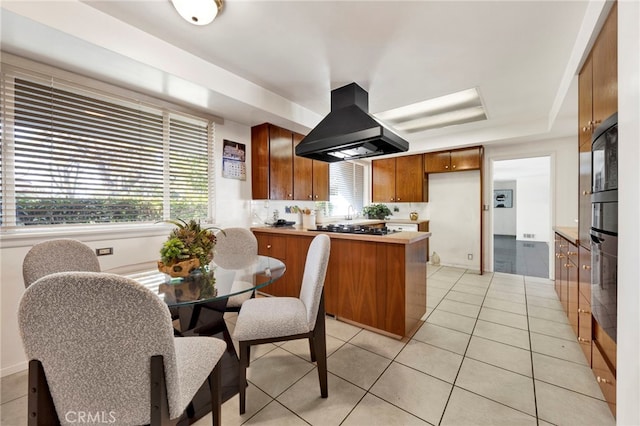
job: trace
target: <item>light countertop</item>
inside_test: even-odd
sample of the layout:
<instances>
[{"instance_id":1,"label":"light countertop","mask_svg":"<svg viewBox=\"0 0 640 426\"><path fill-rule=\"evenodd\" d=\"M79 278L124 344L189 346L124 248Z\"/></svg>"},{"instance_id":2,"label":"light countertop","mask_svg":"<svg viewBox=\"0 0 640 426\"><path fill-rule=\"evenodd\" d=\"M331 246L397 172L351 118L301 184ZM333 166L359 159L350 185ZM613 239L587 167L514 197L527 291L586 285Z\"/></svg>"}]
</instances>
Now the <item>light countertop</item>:
<instances>
[{"instance_id":1,"label":"light countertop","mask_svg":"<svg viewBox=\"0 0 640 426\"><path fill-rule=\"evenodd\" d=\"M411 244L429 238L432 234L429 232L421 232L404 231L383 235L350 234L346 233L336 233L326 232L332 238L376 242L391 244ZM278 234L297 235L312 236L322 232L307 230L298 226L282 227L261 226L250 228L254 232L271 233ZM381 223L381 221L367 221L370 223Z\"/></svg>"}]
</instances>

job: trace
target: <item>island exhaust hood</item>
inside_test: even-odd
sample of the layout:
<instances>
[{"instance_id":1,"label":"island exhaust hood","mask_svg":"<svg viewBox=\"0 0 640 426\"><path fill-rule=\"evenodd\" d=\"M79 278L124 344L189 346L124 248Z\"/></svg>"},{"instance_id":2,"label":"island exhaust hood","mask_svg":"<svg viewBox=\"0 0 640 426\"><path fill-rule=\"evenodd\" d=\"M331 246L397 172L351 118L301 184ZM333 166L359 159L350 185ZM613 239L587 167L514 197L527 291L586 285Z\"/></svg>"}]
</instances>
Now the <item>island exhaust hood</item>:
<instances>
[{"instance_id":1,"label":"island exhaust hood","mask_svg":"<svg viewBox=\"0 0 640 426\"><path fill-rule=\"evenodd\" d=\"M331 91L331 111L295 148L295 155L325 162L333 162L370 157L407 151L409 147L408 142L399 136L368 113L368 93L354 82L340 88Z\"/></svg>"}]
</instances>

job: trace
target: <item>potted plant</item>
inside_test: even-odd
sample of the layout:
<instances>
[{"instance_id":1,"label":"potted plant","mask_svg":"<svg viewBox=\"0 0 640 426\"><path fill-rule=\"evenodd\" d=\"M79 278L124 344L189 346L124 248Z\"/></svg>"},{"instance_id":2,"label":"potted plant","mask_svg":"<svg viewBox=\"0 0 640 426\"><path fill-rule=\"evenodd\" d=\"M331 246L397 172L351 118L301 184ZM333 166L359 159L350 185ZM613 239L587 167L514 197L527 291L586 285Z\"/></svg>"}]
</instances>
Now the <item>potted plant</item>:
<instances>
[{"instance_id":1,"label":"potted plant","mask_svg":"<svg viewBox=\"0 0 640 426\"><path fill-rule=\"evenodd\" d=\"M384 204L373 204L363 208L363 215L367 216L370 219L377 219L382 220L386 217L392 214L391 210Z\"/></svg>"},{"instance_id":2,"label":"potted plant","mask_svg":"<svg viewBox=\"0 0 640 426\"><path fill-rule=\"evenodd\" d=\"M192 219L188 222L181 219L163 221L175 225L168 238L163 244L160 250L161 259L158 263L158 269L162 272L166 273L174 277L186 277L193 271L200 268L203 273L205 268L213 258L213 251L216 241L216 237L212 230L220 228L212 227L202 228L200 223Z\"/></svg>"}]
</instances>

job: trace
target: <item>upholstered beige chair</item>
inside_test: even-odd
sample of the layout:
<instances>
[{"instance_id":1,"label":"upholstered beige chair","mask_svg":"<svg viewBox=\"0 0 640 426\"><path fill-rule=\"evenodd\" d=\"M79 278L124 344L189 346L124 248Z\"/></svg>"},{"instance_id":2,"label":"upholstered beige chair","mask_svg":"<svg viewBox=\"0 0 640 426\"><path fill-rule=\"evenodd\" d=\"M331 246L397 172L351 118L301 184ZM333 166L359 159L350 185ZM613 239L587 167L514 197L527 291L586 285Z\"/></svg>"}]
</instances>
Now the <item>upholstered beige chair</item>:
<instances>
[{"instance_id":1,"label":"upholstered beige chair","mask_svg":"<svg viewBox=\"0 0 640 426\"><path fill-rule=\"evenodd\" d=\"M325 320L323 289L330 252L330 238L324 234L319 234L312 240L307 254L301 289L300 298L288 297L268 297L251 299L244 302L238 316L233 337L238 340L239 346L240 369L239 373L240 415L246 411L246 370L249 365L250 346L272 342L300 339L309 339L311 360L317 364L321 393L322 398L328 397Z\"/></svg>"},{"instance_id":2,"label":"upholstered beige chair","mask_svg":"<svg viewBox=\"0 0 640 426\"><path fill-rule=\"evenodd\" d=\"M249 267L256 262L258 253L258 245L256 237L249 229L236 227L234 228L226 228L223 232L219 232L216 236L217 238L214 259L214 263L224 269L234 269L236 270ZM243 302L253 297L254 292L245 292L228 298L226 309L227 311L238 312ZM253 283L243 279L243 277L238 278L234 282L231 288L232 293L253 287Z\"/></svg>"},{"instance_id":3,"label":"upholstered beige chair","mask_svg":"<svg viewBox=\"0 0 640 426\"><path fill-rule=\"evenodd\" d=\"M100 272L100 264L94 251L90 247L79 241L71 239L55 239L42 242L33 246L27 254L23 262L23 276L25 288L40 278L47 275L58 272L77 271L96 272Z\"/></svg>"},{"instance_id":4,"label":"upholstered beige chair","mask_svg":"<svg viewBox=\"0 0 640 426\"><path fill-rule=\"evenodd\" d=\"M66 424L74 421L80 413L89 413L111 424L127 425L140 424L169 424L181 416L200 387L208 378L212 396L213 424L220 424L220 370L217 365L226 348L224 341L208 337L186 337L174 338L171 317L165 303L151 291L135 281L118 275L90 272L63 272L44 276L27 288L20 302L18 316L20 332L29 362L29 424Z\"/></svg>"}]
</instances>

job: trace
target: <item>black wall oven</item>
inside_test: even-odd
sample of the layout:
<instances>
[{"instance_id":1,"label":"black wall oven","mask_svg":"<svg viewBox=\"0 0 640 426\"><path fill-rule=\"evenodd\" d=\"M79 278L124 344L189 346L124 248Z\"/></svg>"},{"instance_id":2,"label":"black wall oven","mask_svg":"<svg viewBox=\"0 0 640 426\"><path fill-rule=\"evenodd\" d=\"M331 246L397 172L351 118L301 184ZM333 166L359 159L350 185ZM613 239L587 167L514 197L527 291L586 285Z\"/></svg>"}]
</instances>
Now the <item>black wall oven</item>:
<instances>
[{"instance_id":1,"label":"black wall oven","mask_svg":"<svg viewBox=\"0 0 640 426\"><path fill-rule=\"evenodd\" d=\"M591 239L592 274L591 279L591 304L593 315L605 332L615 341L617 332L617 257L618 217L618 156L617 117L616 113L603 122L594 132L592 140L592 219L590 235Z\"/></svg>"}]
</instances>

